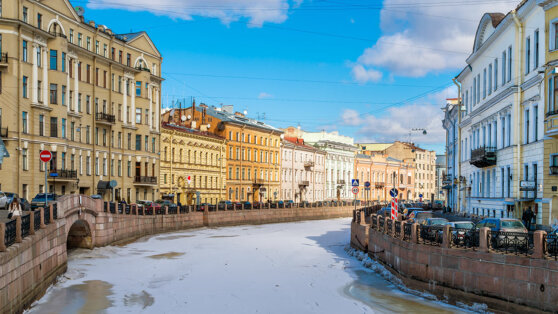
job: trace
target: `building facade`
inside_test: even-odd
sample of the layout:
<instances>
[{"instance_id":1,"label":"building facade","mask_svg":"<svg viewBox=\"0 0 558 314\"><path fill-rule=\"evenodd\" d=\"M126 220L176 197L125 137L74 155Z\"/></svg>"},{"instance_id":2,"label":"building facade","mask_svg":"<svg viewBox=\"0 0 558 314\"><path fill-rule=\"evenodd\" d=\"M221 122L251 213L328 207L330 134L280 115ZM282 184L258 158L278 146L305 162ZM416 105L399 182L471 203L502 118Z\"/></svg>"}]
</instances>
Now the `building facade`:
<instances>
[{"instance_id":1,"label":"building facade","mask_svg":"<svg viewBox=\"0 0 558 314\"><path fill-rule=\"evenodd\" d=\"M141 199L154 199L158 198L159 146L159 117L161 82L160 71L162 59L161 55L146 33L114 34L108 27L84 20L67 0L47 1L3 1L0 22L1 47L0 66L2 87L0 95L1 108L0 117L3 142L10 156L3 158L0 176L12 179L3 181L1 187L3 191L15 192L28 199L45 190L59 194L79 193L84 194L102 194L105 199L125 199L131 202ZM39 161L40 150L50 150L54 158L46 165ZM110 190L109 181L116 181L116 189ZM45 171L49 181L45 187Z\"/></svg>"},{"instance_id":2,"label":"building facade","mask_svg":"<svg viewBox=\"0 0 558 314\"><path fill-rule=\"evenodd\" d=\"M320 201L324 199L326 152L305 144L303 139L288 136L288 128L282 141L281 154L281 194L280 199L285 200L292 200L296 202L301 202L306 201L311 202Z\"/></svg>"},{"instance_id":3,"label":"building facade","mask_svg":"<svg viewBox=\"0 0 558 314\"><path fill-rule=\"evenodd\" d=\"M442 201L445 205L446 197L446 192L442 189L444 185L444 180L446 180L446 173L447 169L446 162L446 155L436 155L436 171L435 200Z\"/></svg>"},{"instance_id":4,"label":"building facade","mask_svg":"<svg viewBox=\"0 0 558 314\"><path fill-rule=\"evenodd\" d=\"M461 187L466 187L463 176L461 176L460 168L461 169L460 149L461 151L459 134L460 130L459 126L460 120L458 114L461 107L461 104L459 99L448 100L443 108L444 114L443 126L446 131L446 174L445 178L442 178L442 189L445 195L445 201L444 205L452 211L457 212L461 212L461 198L465 193L461 191Z\"/></svg>"},{"instance_id":5,"label":"building facade","mask_svg":"<svg viewBox=\"0 0 558 314\"><path fill-rule=\"evenodd\" d=\"M341 135L337 132L302 132L302 137L307 144L315 147L327 153L325 165L325 199L332 200L350 199L354 196L351 192L351 180L354 174L354 159L356 149L353 138Z\"/></svg>"},{"instance_id":6,"label":"building facade","mask_svg":"<svg viewBox=\"0 0 558 314\"><path fill-rule=\"evenodd\" d=\"M544 126L542 120L544 113L545 96L541 87L543 83L545 43L544 39L545 25L544 10L533 0L520 2L517 9L506 14L496 13L487 13L481 18L476 35L472 54L467 59L467 67L456 77L461 85L461 96L463 107L460 127L461 135L461 172L466 182L461 209L480 216L521 218L523 211L530 207L537 213L537 222L542 222L548 214L544 209L549 201L542 193L544 134Z\"/></svg>"},{"instance_id":7,"label":"building facade","mask_svg":"<svg viewBox=\"0 0 558 314\"><path fill-rule=\"evenodd\" d=\"M420 199L433 201L436 197L436 153L433 151L429 151L416 147L415 148L416 159L415 164L416 168L415 173L415 199Z\"/></svg>"},{"instance_id":8,"label":"building facade","mask_svg":"<svg viewBox=\"0 0 558 314\"><path fill-rule=\"evenodd\" d=\"M163 197L172 199L184 205L191 205L205 203L216 204L226 198L226 140L216 135L195 129L164 122L161 127L161 138L160 191Z\"/></svg>"}]
</instances>

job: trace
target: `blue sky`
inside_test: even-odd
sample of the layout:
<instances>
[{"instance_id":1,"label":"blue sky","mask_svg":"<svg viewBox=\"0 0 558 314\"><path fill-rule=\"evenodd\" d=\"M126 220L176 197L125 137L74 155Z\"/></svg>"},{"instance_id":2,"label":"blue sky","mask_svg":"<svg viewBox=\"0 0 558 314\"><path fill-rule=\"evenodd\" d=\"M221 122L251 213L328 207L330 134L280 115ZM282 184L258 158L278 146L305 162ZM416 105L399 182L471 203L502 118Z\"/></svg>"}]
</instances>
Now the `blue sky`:
<instances>
[{"instance_id":1,"label":"blue sky","mask_svg":"<svg viewBox=\"0 0 558 314\"><path fill-rule=\"evenodd\" d=\"M451 80L461 69L471 48L478 21L485 11L507 11L518 3L511 0L416 0L359 1L355 0L235 0L133 0L79 0L71 3L86 7L85 19L108 25L116 33L146 30L163 55L163 75L166 80L163 87L163 104L168 107L175 101L195 97L197 101L216 106L221 104L234 105L237 111L247 111L250 117L259 118L277 127L298 126L308 131L333 130L354 137L357 142L382 142L408 139L411 128L426 128L429 134L412 133L411 140L443 154L444 133L441 127L442 111L445 97L455 97L456 91Z\"/></svg>"}]
</instances>

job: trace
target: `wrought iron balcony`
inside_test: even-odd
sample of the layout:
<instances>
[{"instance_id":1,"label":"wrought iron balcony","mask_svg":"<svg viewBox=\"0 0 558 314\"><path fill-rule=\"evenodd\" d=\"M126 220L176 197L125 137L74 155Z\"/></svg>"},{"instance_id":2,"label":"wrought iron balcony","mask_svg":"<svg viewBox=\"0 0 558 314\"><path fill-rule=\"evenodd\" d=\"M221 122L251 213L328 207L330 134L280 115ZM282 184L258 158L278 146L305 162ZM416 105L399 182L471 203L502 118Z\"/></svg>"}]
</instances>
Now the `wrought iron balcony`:
<instances>
[{"instance_id":1,"label":"wrought iron balcony","mask_svg":"<svg viewBox=\"0 0 558 314\"><path fill-rule=\"evenodd\" d=\"M59 32L55 31L50 31L49 34L51 34L51 35L56 37L67 38L67 36L63 34L64 33L57 31Z\"/></svg>"},{"instance_id":2,"label":"wrought iron balcony","mask_svg":"<svg viewBox=\"0 0 558 314\"><path fill-rule=\"evenodd\" d=\"M301 181L299 184L300 187L305 187L309 186L309 181Z\"/></svg>"},{"instance_id":3,"label":"wrought iron balcony","mask_svg":"<svg viewBox=\"0 0 558 314\"><path fill-rule=\"evenodd\" d=\"M157 185L157 177L153 176L135 176L134 179L134 184Z\"/></svg>"},{"instance_id":4,"label":"wrought iron balcony","mask_svg":"<svg viewBox=\"0 0 558 314\"><path fill-rule=\"evenodd\" d=\"M256 186L260 186L265 185L265 180L261 179L255 179L253 185Z\"/></svg>"},{"instance_id":5,"label":"wrought iron balcony","mask_svg":"<svg viewBox=\"0 0 558 314\"><path fill-rule=\"evenodd\" d=\"M49 171L49 177L55 180L60 179L78 179L77 170L61 170L53 169Z\"/></svg>"},{"instance_id":6,"label":"wrought iron balcony","mask_svg":"<svg viewBox=\"0 0 558 314\"><path fill-rule=\"evenodd\" d=\"M310 168L314 167L314 162L312 161L308 161L304 163L304 167L306 168Z\"/></svg>"},{"instance_id":7,"label":"wrought iron balcony","mask_svg":"<svg viewBox=\"0 0 558 314\"><path fill-rule=\"evenodd\" d=\"M0 64L3 65L7 65L8 63L8 54L6 53L0 53Z\"/></svg>"},{"instance_id":8,"label":"wrought iron balcony","mask_svg":"<svg viewBox=\"0 0 558 314\"><path fill-rule=\"evenodd\" d=\"M108 114L104 113L100 112L102 113L96 113L96 121L100 122L115 123L115 116L113 115Z\"/></svg>"},{"instance_id":9,"label":"wrought iron balcony","mask_svg":"<svg viewBox=\"0 0 558 314\"><path fill-rule=\"evenodd\" d=\"M556 176L557 174L558 176L558 166L551 166L549 167L550 169L550 175Z\"/></svg>"},{"instance_id":10,"label":"wrought iron balcony","mask_svg":"<svg viewBox=\"0 0 558 314\"><path fill-rule=\"evenodd\" d=\"M471 151L471 156L470 163L478 168L482 168L496 165L496 147L481 147Z\"/></svg>"}]
</instances>

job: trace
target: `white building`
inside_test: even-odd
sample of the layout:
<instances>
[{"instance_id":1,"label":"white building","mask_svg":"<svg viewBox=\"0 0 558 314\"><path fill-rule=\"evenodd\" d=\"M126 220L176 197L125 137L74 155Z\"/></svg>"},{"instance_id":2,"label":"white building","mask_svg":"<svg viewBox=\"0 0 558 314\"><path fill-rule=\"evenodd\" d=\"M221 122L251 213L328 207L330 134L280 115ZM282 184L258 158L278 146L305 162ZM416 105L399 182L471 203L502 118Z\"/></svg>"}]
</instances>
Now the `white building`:
<instances>
[{"instance_id":1,"label":"white building","mask_svg":"<svg viewBox=\"0 0 558 314\"><path fill-rule=\"evenodd\" d=\"M281 149L281 165L282 169L281 178L281 199L286 200L292 200L296 202L300 202L305 201L312 202L324 200L325 174L325 170L326 152L305 144L303 139L294 137L284 136Z\"/></svg>"},{"instance_id":2,"label":"white building","mask_svg":"<svg viewBox=\"0 0 558 314\"><path fill-rule=\"evenodd\" d=\"M339 132L302 132L302 137L306 143L324 151L327 153L325 167L326 180L325 189L325 199L351 199L353 196L351 192L351 180L353 177L355 152L357 148L354 144L354 139L350 137L339 135Z\"/></svg>"},{"instance_id":3,"label":"white building","mask_svg":"<svg viewBox=\"0 0 558 314\"><path fill-rule=\"evenodd\" d=\"M545 201L537 191L542 180L543 151L544 117L544 96L543 80L545 53L545 18L543 9L537 5L535 0L522 1L516 10L505 15L498 13L488 13L483 16L479 24L472 53L467 59L467 66L456 78L462 85L461 94L464 107L461 120L461 138L459 142L461 149L461 173L466 182L460 198L463 202L461 208L476 215L495 217L521 217L523 210L530 206L535 209Z\"/></svg>"}]
</instances>

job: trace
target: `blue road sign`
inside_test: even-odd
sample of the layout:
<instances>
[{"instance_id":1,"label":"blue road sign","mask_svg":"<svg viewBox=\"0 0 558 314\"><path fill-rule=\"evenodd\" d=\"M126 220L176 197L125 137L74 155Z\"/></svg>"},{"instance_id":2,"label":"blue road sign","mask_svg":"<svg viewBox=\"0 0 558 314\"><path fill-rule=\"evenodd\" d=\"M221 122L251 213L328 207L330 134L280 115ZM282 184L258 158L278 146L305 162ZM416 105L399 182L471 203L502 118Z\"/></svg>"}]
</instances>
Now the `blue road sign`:
<instances>
[{"instance_id":1,"label":"blue road sign","mask_svg":"<svg viewBox=\"0 0 558 314\"><path fill-rule=\"evenodd\" d=\"M367 188L371 187L369 186L371 185L369 181L366 181L364 184L365 187Z\"/></svg>"},{"instance_id":2,"label":"blue road sign","mask_svg":"<svg viewBox=\"0 0 558 314\"><path fill-rule=\"evenodd\" d=\"M390 193L391 197L395 198L396 197L398 196L398 190L394 188L390 190Z\"/></svg>"},{"instance_id":3,"label":"blue road sign","mask_svg":"<svg viewBox=\"0 0 558 314\"><path fill-rule=\"evenodd\" d=\"M423 196L423 194L419 194L419 197L422 198Z\"/></svg>"},{"instance_id":4,"label":"blue road sign","mask_svg":"<svg viewBox=\"0 0 558 314\"><path fill-rule=\"evenodd\" d=\"M358 187L359 185L359 180L357 179L352 179L352 186L354 187Z\"/></svg>"},{"instance_id":5,"label":"blue road sign","mask_svg":"<svg viewBox=\"0 0 558 314\"><path fill-rule=\"evenodd\" d=\"M49 176L52 177L58 177L59 176L58 173L54 172L55 173L50 173Z\"/></svg>"}]
</instances>

